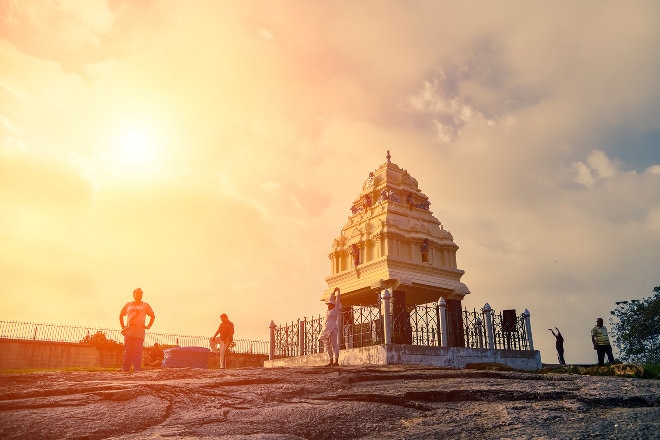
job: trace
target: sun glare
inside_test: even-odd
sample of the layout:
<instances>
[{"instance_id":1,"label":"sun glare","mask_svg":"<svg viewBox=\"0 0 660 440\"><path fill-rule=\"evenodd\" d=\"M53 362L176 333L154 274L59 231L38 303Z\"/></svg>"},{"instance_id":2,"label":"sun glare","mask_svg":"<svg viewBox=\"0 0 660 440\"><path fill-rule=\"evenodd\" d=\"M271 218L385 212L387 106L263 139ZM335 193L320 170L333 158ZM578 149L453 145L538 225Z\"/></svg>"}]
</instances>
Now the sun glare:
<instances>
[{"instance_id":1,"label":"sun glare","mask_svg":"<svg viewBox=\"0 0 660 440\"><path fill-rule=\"evenodd\" d=\"M170 142L170 136L168 132L169 125L164 123L160 113L156 111L128 109L124 105L121 110L106 118L104 129L98 130L99 140L90 159L87 163L85 173L97 188L102 187L155 181L168 176L165 169L169 160L167 156L167 146Z\"/></svg>"},{"instance_id":2,"label":"sun glare","mask_svg":"<svg viewBox=\"0 0 660 440\"><path fill-rule=\"evenodd\" d=\"M125 167L138 168L145 168L150 167L154 163L156 159L154 142L149 133L143 130L134 130L126 132L121 142L119 153L118 151L119 160Z\"/></svg>"},{"instance_id":3,"label":"sun glare","mask_svg":"<svg viewBox=\"0 0 660 440\"><path fill-rule=\"evenodd\" d=\"M110 148L108 165L113 176L119 178L130 178L149 177L158 171L161 152L159 151L160 142L153 131L144 126L140 126L133 124L129 127L124 127L119 130Z\"/></svg>"}]
</instances>

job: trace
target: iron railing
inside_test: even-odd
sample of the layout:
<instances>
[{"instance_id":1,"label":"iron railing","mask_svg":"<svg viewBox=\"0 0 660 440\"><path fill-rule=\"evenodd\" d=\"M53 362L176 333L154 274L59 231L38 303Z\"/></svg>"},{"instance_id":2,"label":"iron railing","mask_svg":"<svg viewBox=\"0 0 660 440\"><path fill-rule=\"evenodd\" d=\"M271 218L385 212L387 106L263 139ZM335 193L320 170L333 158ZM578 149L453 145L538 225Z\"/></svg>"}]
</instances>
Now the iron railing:
<instances>
[{"instance_id":1,"label":"iron railing","mask_svg":"<svg viewBox=\"0 0 660 440\"><path fill-rule=\"evenodd\" d=\"M446 310L447 334L442 334L440 305L436 302L416 306L410 310L400 311L397 315L392 317L392 342L397 343L424 346L441 346L444 337L448 347L489 348L489 332L492 336L492 345L493 349L529 350L529 342L527 335L524 315L504 318L503 313L492 310L452 311ZM340 348L355 348L384 343L383 318L380 305L375 304L372 306L352 307L342 310L342 330L340 334ZM318 317L276 326L274 330L275 337L274 358L285 357L323 352L324 348L317 339L323 325L323 317ZM490 333L486 323L490 321Z\"/></svg>"},{"instance_id":2,"label":"iron railing","mask_svg":"<svg viewBox=\"0 0 660 440\"><path fill-rule=\"evenodd\" d=\"M0 338L26 340L78 343L93 340L95 335L102 334L102 339L111 343L123 344L124 339L120 329L110 329L86 326L78 326L54 324L44 324L28 322L8 321L0 321ZM155 342L162 346L194 346L210 348L209 337L147 332L145 336L145 346L152 346ZM231 351L235 353L252 354L269 354L269 342L264 341L241 339L235 339Z\"/></svg>"},{"instance_id":3,"label":"iron railing","mask_svg":"<svg viewBox=\"0 0 660 440\"><path fill-rule=\"evenodd\" d=\"M493 333L494 344L496 348L511 350L529 350L524 319L522 315L518 317L513 317L509 320L504 317L502 312L497 313L493 310L490 310Z\"/></svg>"},{"instance_id":4,"label":"iron railing","mask_svg":"<svg viewBox=\"0 0 660 440\"><path fill-rule=\"evenodd\" d=\"M318 315L309 319L307 318L275 327L274 332L274 339L275 343L274 352L275 358L287 357L320 353L324 351L325 347L318 339L324 323L324 317ZM382 319L380 315L380 308L376 306L369 307L350 307L342 310L341 319L343 323L340 344L340 348L355 348L382 343Z\"/></svg>"},{"instance_id":5,"label":"iron railing","mask_svg":"<svg viewBox=\"0 0 660 440\"><path fill-rule=\"evenodd\" d=\"M356 348L373 345L381 344L383 340L383 327L380 307L376 305L370 306L352 307L342 310L342 332L340 336L340 348ZM322 322L318 330L321 331Z\"/></svg>"}]
</instances>

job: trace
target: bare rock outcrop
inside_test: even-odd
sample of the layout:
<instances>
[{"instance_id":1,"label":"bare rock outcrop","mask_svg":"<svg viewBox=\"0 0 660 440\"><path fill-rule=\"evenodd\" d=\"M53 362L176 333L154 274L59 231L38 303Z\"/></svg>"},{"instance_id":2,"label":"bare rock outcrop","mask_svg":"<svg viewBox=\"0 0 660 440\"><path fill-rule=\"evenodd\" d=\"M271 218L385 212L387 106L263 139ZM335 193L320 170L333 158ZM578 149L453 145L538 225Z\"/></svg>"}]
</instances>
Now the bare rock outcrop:
<instances>
[{"instance_id":1,"label":"bare rock outcrop","mask_svg":"<svg viewBox=\"0 0 660 440\"><path fill-rule=\"evenodd\" d=\"M646 439L657 438L660 431L660 381L635 378L523 373L510 371L440 369L431 367L387 366L381 367L300 368L207 370L195 369L156 369L132 374L104 371L66 371L0 375L0 439L149 439L170 438L291 440L296 439L418 439L441 438L464 439L570 439L579 438Z\"/></svg>"}]
</instances>

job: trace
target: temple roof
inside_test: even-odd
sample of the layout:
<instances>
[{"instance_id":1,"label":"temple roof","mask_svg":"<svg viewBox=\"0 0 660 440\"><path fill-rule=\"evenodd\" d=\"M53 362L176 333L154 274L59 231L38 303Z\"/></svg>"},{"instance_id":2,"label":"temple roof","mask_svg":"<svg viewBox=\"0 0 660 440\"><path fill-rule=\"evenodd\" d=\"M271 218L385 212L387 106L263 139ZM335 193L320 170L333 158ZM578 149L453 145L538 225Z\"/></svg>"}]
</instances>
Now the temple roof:
<instances>
[{"instance_id":1,"label":"temple roof","mask_svg":"<svg viewBox=\"0 0 660 440\"><path fill-rule=\"evenodd\" d=\"M322 296L324 300L337 285L341 288L343 304L363 304L375 301L379 292L386 288L409 291L406 302L418 304L437 301L441 295L447 299L460 299L470 291L459 281L464 272L456 267L455 255L458 247L454 242L452 235L430 211L430 199L418 188L418 181L406 170L391 161L391 156L388 149L385 162L368 174L357 197L352 202L346 223L332 243L329 255L331 262L332 274L326 278L329 287Z\"/></svg>"}]
</instances>

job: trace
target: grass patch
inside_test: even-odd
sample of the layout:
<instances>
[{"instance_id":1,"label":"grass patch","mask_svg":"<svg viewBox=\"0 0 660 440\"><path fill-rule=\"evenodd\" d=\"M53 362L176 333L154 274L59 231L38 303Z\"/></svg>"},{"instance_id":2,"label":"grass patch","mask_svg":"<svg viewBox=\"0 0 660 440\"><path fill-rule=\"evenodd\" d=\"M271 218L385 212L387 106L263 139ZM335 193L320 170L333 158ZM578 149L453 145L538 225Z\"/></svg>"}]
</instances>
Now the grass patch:
<instances>
[{"instance_id":1,"label":"grass patch","mask_svg":"<svg viewBox=\"0 0 660 440\"><path fill-rule=\"evenodd\" d=\"M656 364L646 364L642 367L644 367L644 378L655 379L659 379L660 377L660 365Z\"/></svg>"}]
</instances>

